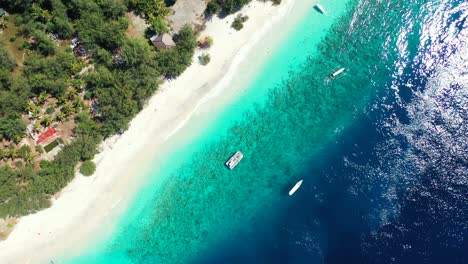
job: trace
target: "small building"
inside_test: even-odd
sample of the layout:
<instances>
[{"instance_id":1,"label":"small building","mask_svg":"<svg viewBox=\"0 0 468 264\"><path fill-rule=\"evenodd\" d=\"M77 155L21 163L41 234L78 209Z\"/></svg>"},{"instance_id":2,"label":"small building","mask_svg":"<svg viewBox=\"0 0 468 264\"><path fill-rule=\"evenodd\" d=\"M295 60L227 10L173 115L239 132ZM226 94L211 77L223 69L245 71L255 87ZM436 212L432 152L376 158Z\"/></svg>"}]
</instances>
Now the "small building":
<instances>
[{"instance_id":1,"label":"small building","mask_svg":"<svg viewBox=\"0 0 468 264\"><path fill-rule=\"evenodd\" d=\"M77 45L73 50L74 55L81 58L85 57L89 55L90 51L89 49L82 45Z\"/></svg>"},{"instance_id":2,"label":"small building","mask_svg":"<svg viewBox=\"0 0 468 264\"><path fill-rule=\"evenodd\" d=\"M72 38L70 46L70 47L73 51L80 43L80 39L79 37L76 37Z\"/></svg>"},{"instance_id":3,"label":"small building","mask_svg":"<svg viewBox=\"0 0 468 264\"><path fill-rule=\"evenodd\" d=\"M158 49L166 49L174 47L176 45L171 36L171 35L165 33L161 35L155 35L150 38L151 41L154 46Z\"/></svg>"},{"instance_id":4,"label":"small building","mask_svg":"<svg viewBox=\"0 0 468 264\"><path fill-rule=\"evenodd\" d=\"M0 17L1 17L7 14L5 10L2 8L0 8Z\"/></svg>"},{"instance_id":5,"label":"small building","mask_svg":"<svg viewBox=\"0 0 468 264\"><path fill-rule=\"evenodd\" d=\"M213 42L212 38L208 36L206 36L198 40L198 46L203 49L205 49L210 48Z\"/></svg>"},{"instance_id":6,"label":"small building","mask_svg":"<svg viewBox=\"0 0 468 264\"><path fill-rule=\"evenodd\" d=\"M47 144L55 140L55 135L57 131L52 127L49 127L46 131L41 134L36 141L36 144L43 144L41 143Z\"/></svg>"}]
</instances>

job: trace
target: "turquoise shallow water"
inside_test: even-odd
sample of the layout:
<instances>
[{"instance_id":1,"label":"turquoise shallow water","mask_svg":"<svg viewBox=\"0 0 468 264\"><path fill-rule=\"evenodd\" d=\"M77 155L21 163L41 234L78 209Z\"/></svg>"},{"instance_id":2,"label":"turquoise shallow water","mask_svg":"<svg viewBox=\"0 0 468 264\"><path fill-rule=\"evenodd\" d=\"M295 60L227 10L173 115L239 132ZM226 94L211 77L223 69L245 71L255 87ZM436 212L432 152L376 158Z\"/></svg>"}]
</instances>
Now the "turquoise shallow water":
<instances>
[{"instance_id":1,"label":"turquoise shallow water","mask_svg":"<svg viewBox=\"0 0 468 264\"><path fill-rule=\"evenodd\" d=\"M104 241L71 263L89 263L90 259L97 263L120 263L124 262L169 263L183 262L218 239L222 239L228 232L236 232L245 217L251 218L257 213L265 209L265 202L271 202L282 196L291 178L291 171L280 178L280 172L273 172L279 165L256 164L255 160L263 154L274 153L276 145L269 145L268 140L285 137L284 131L276 135L270 126L276 124L270 120L252 120L255 110L265 107L272 95L271 90L280 86L293 75L302 70L301 66L312 56L317 53L317 46L337 18L345 12L347 2L334 0L325 5L331 12L328 16L321 15L310 6L310 12L293 28L289 28L287 37L276 49L271 51L271 55L242 94L219 114L203 132L203 134L176 151L162 167L155 167L152 173L157 179L141 190L126 215L122 217L118 229L109 241ZM246 159L233 171L228 171L223 165L224 161L238 149L242 150ZM265 175L272 173L276 175L272 180L260 181L261 176L257 177L253 174L245 178L249 170L259 170L260 167L272 168L264 171ZM292 157L299 165L302 154L298 153ZM269 164L276 157L272 156L263 161ZM263 192L252 196L253 189L259 189ZM335 67L331 67L319 78L323 78ZM241 128L245 122L250 123L250 127ZM265 124L252 127L253 122ZM184 252L186 258L182 258L179 252ZM288 170L292 170L292 166L286 166ZM149 253L159 251L156 255Z\"/></svg>"},{"instance_id":2,"label":"turquoise shallow water","mask_svg":"<svg viewBox=\"0 0 468 264\"><path fill-rule=\"evenodd\" d=\"M386 2L349 0L351 1L330 1L323 4L330 14L326 17L317 13L310 7L310 11L272 55L239 98L215 117L211 124L192 141L176 151L163 166L154 168L152 175L155 179L140 191L126 214L122 217L114 234L69 263L170 263L209 262L204 257L218 254L217 250L230 242L238 244L245 238L253 239L256 235L268 233L274 219L287 218L288 209L295 200L288 198L287 192L297 180L304 178L307 184L300 191L315 192L310 188L321 181L319 167L334 154L341 158L331 146L355 123L369 115L371 109L389 107L396 76L404 76L406 66L414 60L429 62L421 57L430 41L421 33L428 24L426 19L443 5L436 1L390 1ZM222 164L237 150L244 152L244 160L232 171L226 169ZM341 67L347 67L346 73L342 78L330 79L329 74ZM376 186L361 185L374 191L386 184L363 175L364 179L375 182ZM352 185L348 191L372 195ZM366 218L370 226L378 226L380 221ZM422 72L421 79L430 71L412 70L408 75ZM357 138L365 130L351 134ZM308 215L309 222L320 221ZM414 29L410 32L405 31L409 24ZM270 250L283 248L275 244ZM386 120L381 127L390 126ZM387 212L395 207L386 207ZM369 198L374 203L377 199Z\"/></svg>"},{"instance_id":3,"label":"turquoise shallow water","mask_svg":"<svg viewBox=\"0 0 468 264\"><path fill-rule=\"evenodd\" d=\"M347 92L341 87L350 77L330 81L327 76L340 67L349 65L321 60L312 67L304 69L320 52L317 48L331 26L346 12L346 1L330 1L325 7L330 10L328 16L320 15L310 5L310 11L291 32L285 42L279 45L267 62L242 95L225 109L200 136L175 153L163 167L154 168L153 173L157 179L139 192L127 214L123 216L114 235L71 263L182 263L194 258L218 241L237 233L243 225L256 221L283 206L285 195L291 184L297 180L296 175L305 168L305 160L317 151L349 122L357 105L367 101L369 92L365 90L350 97L340 96ZM222 165L236 150L241 150L246 157L235 170L229 171ZM337 95L342 101L336 100ZM319 85L312 85L316 81Z\"/></svg>"}]
</instances>

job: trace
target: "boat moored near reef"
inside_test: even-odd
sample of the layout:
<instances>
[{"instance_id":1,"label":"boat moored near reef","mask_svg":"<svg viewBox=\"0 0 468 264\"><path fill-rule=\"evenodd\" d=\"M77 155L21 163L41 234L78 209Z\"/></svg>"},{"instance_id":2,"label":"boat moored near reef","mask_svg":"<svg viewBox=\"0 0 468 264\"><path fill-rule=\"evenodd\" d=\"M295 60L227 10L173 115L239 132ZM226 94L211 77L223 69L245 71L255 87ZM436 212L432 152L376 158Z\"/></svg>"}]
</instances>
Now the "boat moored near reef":
<instances>
[{"instance_id":1,"label":"boat moored near reef","mask_svg":"<svg viewBox=\"0 0 468 264\"><path fill-rule=\"evenodd\" d=\"M326 12L324 8L322 7L323 6L317 3L314 7L317 11L323 14L326 14Z\"/></svg>"},{"instance_id":2,"label":"boat moored near reef","mask_svg":"<svg viewBox=\"0 0 468 264\"><path fill-rule=\"evenodd\" d=\"M301 181L298 181L295 185L289 192L289 196L292 196L300 187L303 182L303 180L299 180Z\"/></svg>"},{"instance_id":3,"label":"boat moored near reef","mask_svg":"<svg viewBox=\"0 0 468 264\"><path fill-rule=\"evenodd\" d=\"M225 164L228 168L232 170L233 168L237 166L240 161L241 161L243 157L243 153L241 151L237 151Z\"/></svg>"},{"instance_id":4,"label":"boat moored near reef","mask_svg":"<svg viewBox=\"0 0 468 264\"><path fill-rule=\"evenodd\" d=\"M346 69L347 68L341 68L331 74L330 76L331 78L335 78L342 74Z\"/></svg>"}]
</instances>

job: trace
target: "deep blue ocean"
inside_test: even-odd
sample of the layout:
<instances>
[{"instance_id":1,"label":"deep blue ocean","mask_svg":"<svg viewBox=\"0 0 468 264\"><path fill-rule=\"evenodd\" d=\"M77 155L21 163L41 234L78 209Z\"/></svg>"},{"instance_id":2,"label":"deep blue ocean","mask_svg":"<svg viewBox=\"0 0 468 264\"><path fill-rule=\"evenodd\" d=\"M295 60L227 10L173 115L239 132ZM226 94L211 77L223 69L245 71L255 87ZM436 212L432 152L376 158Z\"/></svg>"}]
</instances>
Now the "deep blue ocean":
<instances>
[{"instance_id":1,"label":"deep blue ocean","mask_svg":"<svg viewBox=\"0 0 468 264\"><path fill-rule=\"evenodd\" d=\"M313 49L303 49L303 55L283 56L297 60L277 82L268 70L249 89L267 83L272 86L263 98L245 108L237 108L235 103L230 109L242 109L243 114L226 123L229 115L223 117L223 125L215 124L201 137L207 137L191 145L188 157L176 156L170 169L157 169L160 179L143 189L111 239L77 259L75 263L246 263L468 263L468 2L460 0L350 0L317 43L307 39L310 21L305 21L296 37L304 47L310 42ZM222 163L237 150L242 150L245 158L233 171L227 170ZM293 197L287 195L288 190L301 178L305 181ZM339 78L329 78L330 73L342 67L347 69Z\"/></svg>"}]
</instances>

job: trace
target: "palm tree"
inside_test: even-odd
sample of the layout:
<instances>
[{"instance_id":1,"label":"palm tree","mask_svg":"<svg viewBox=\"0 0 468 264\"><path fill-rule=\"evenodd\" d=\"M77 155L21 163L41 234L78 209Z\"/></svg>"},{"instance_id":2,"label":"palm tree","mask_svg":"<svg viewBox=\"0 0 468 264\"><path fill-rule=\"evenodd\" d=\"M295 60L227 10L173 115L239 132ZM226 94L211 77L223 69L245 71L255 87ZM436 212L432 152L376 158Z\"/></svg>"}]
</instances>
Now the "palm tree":
<instances>
[{"instance_id":1,"label":"palm tree","mask_svg":"<svg viewBox=\"0 0 468 264\"><path fill-rule=\"evenodd\" d=\"M38 131L39 133L40 126L37 122L35 123L34 123L32 127L33 131L37 133Z\"/></svg>"},{"instance_id":2,"label":"palm tree","mask_svg":"<svg viewBox=\"0 0 468 264\"><path fill-rule=\"evenodd\" d=\"M9 150L8 156L12 159L14 159L18 157L18 150L12 145L10 145Z\"/></svg>"},{"instance_id":3,"label":"palm tree","mask_svg":"<svg viewBox=\"0 0 468 264\"><path fill-rule=\"evenodd\" d=\"M21 141L22 137L19 135L15 135L13 136L13 140L15 143L19 143Z\"/></svg>"},{"instance_id":4,"label":"palm tree","mask_svg":"<svg viewBox=\"0 0 468 264\"><path fill-rule=\"evenodd\" d=\"M46 101L48 96L46 92L44 91L42 91L38 97L37 100L40 105L42 105Z\"/></svg>"},{"instance_id":5,"label":"palm tree","mask_svg":"<svg viewBox=\"0 0 468 264\"><path fill-rule=\"evenodd\" d=\"M61 121L65 120L66 117L64 113L62 112L58 113L56 116L56 120L60 122Z\"/></svg>"},{"instance_id":6,"label":"palm tree","mask_svg":"<svg viewBox=\"0 0 468 264\"><path fill-rule=\"evenodd\" d=\"M69 87L67 94L67 98L70 100L74 100L76 98L77 94L77 90L73 87L71 87L70 89Z\"/></svg>"},{"instance_id":7,"label":"palm tree","mask_svg":"<svg viewBox=\"0 0 468 264\"><path fill-rule=\"evenodd\" d=\"M50 101L48 105L48 106L52 108L56 108L57 106L57 105L56 101Z\"/></svg>"},{"instance_id":8,"label":"palm tree","mask_svg":"<svg viewBox=\"0 0 468 264\"><path fill-rule=\"evenodd\" d=\"M3 160L7 158L8 154L6 150L4 150L0 149L0 160Z\"/></svg>"},{"instance_id":9,"label":"palm tree","mask_svg":"<svg viewBox=\"0 0 468 264\"><path fill-rule=\"evenodd\" d=\"M75 86L79 91L83 91L84 88L86 83L85 82L83 79L74 79L75 81L74 86L75 84Z\"/></svg>"},{"instance_id":10,"label":"palm tree","mask_svg":"<svg viewBox=\"0 0 468 264\"><path fill-rule=\"evenodd\" d=\"M32 101L28 101L26 104L25 109L27 111L31 111L31 112L35 109L35 105Z\"/></svg>"},{"instance_id":11,"label":"palm tree","mask_svg":"<svg viewBox=\"0 0 468 264\"><path fill-rule=\"evenodd\" d=\"M78 112L84 105L84 101L81 98L77 97L74 102L74 106L76 111Z\"/></svg>"},{"instance_id":12,"label":"palm tree","mask_svg":"<svg viewBox=\"0 0 468 264\"><path fill-rule=\"evenodd\" d=\"M29 165L34 158L35 158L36 154L32 152L30 152L26 155L25 160Z\"/></svg>"},{"instance_id":13,"label":"palm tree","mask_svg":"<svg viewBox=\"0 0 468 264\"><path fill-rule=\"evenodd\" d=\"M62 112L63 112L65 116L69 116L71 114L72 110L72 105L71 107L70 103L66 103L62 108Z\"/></svg>"},{"instance_id":14,"label":"palm tree","mask_svg":"<svg viewBox=\"0 0 468 264\"><path fill-rule=\"evenodd\" d=\"M25 145L19 149L19 157L20 157L26 161L26 163L30 163L34 157L34 153L32 153L31 148L29 146Z\"/></svg>"},{"instance_id":15,"label":"palm tree","mask_svg":"<svg viewBox=\"0 0 468 264\"><path fill-rule=\"evenodd\" d=\"M77 60L71 64L71 71L73 75L75 75L81 72L82 69L84 68L85 64L82 60Z\"/></svg>"},{"instance_id":16,"label":"palm tree","mask_svg":"<svg viewBox=\"0 0 468 264\"><path fill-rule=\"evenodd\" d=\"M34 117L34 119L39 117L41 112L41 108L37 106L35 106L33 110L32 117L33 119Z\"/></svg>"},{"instance_id":17,"label":"palm tree","mask_svg":"<svg viewBox=\"0 0 468 264\"><path fill-rule=\"evenodd\" d=\"M67 103L68 99L67 101L67 95L64 93L61 94L57 97L58 101L60 104L64 104Z\"/></svg>"},{"instance_id":18,"label":"palm tree","mask_svg":"<svg viewBox=\"0 0 468 264\"><path fill-rule=\"evenodd\" d=\"M44 116L42 120L41 119L41 124L45 127L51 126L50 125L52 122L52 118L49 116Z\"/></svg>"}]
</instances>

